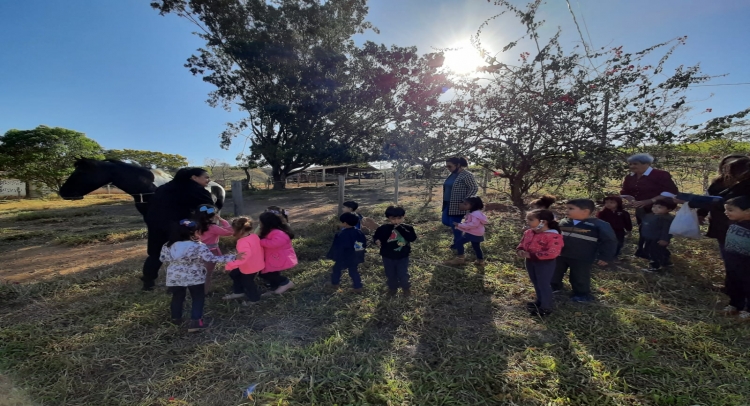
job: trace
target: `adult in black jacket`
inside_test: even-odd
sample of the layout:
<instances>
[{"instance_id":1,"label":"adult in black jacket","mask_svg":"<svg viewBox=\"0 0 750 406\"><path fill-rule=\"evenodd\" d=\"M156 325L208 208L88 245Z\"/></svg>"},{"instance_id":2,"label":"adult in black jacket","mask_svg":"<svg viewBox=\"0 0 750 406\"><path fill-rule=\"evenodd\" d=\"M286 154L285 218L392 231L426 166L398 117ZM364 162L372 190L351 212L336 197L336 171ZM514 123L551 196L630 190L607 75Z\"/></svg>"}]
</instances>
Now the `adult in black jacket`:
<instances>
[{"instance_id":1,"label":"adult in black jacket","mask_svg":"<svg viewBox=\"0 0 750 406\"><path fill-rule=\"evenodd\" d=\"M698 217L705 217L710 213L710 221L707 236L717 239L722 256L724 252L724 243L730 223L725 214L724 202L730 199L741 196L750 196L750 157L742 155L730 155L722 159L719 169L719 177L712 182L707 191L708 196L721 196L722 200L703 205L692 202L688 202L691 208L698 208Z\"/></svg>"},{"instance_id":2,"label":"adult in black jacket","mask_svg":"<svg viewBox=\"0 0 750 406\"><path fill-rule=\"evenodd\" d=\"M144 263L142 280L144 290L151 290L154 286L161 264L159 257L163 245L168 241L172 228L182 219L190 218L194 210L199 206L204 204L213 205L214 201L210 193L205 188L211 180L208 174L203 168L184 168L179 170L171 181L157 188L155 193L150 200L148 210L145 218L148 231L148 238L147 249L148 257Z\"/></svg>"}]
</instances>

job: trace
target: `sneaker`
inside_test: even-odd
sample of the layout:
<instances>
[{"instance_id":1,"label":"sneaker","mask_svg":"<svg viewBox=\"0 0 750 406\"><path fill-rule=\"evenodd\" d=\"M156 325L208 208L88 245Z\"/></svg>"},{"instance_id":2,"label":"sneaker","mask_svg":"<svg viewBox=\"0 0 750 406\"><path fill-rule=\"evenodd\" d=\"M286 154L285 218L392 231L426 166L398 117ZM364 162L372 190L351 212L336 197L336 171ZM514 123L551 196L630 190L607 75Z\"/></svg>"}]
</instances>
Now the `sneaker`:
<instances>
[{"instance_id":1,"label":"sneaker","mask_svg":"<svg viewBox=\"0 0 750 406\"><path fill-rule=\"evenodd\" d=\"M274 295L276 293L273 291L268 291L261 294L261 297L269 297Z\"/></svg>"},{"instance_id":2,"label":"sneaker","mask_svg":"<svg viewBox=\"0 0 750 406\"><path fill-rule=\"evenodd\" d=\"M529 310L537 309L540 305L540 303L534 302L527 302L526 304L526 308Z\"/></svg>"},{"instance_id":3,"label":"sneaker","mask_svg":"<svg viewBox=\"0 0 750 406\"><path fill-rule=\"evenodd\" d=\"M446 265L455 265L459 266L461 265L465 265L466 261L467 260L463 257L455 257L454 259L448 260L443 263Z\"/></svg>"},{"instance_id":4,"label":"sneaker","mask_svg":"<svg viewBox=\"0 0 750 406\"><path fill-rule=\"evenodd\" d=\"M486 264L485 260L476 260L474 263L475 265L480 266L485 266Z\"/></svg>"},{"instance_id":5,"label":"sneaker","mask_svg":"<svg viewBox=\"0 0 750 406\"><path fill-rule=\"evenodd\" d=\"M245 296L244 293L230 293L232 294L228 294L222 297L223 300L233 300L242 298Z\"/></svg>"},{"instance_id":6,"label":"sneaker","mask_svg":"<svg viewBox=\"0 0 750 406\"><path fill-rule=\"evenodd\" d=\"M178 318L180 319L171 319L171 323L174 325L180 326L181 325L184 323L184 319L182 318Z\"/></svg>"},{"instance_id":7,"label":"sneaker","mask_svg":"<svg viewBox=\"0 0 750 406\"><path fill-rule=\"evenodd\" d=\"M740 311L738 316L741 320L746 321L750 321L750 312L746 311Z\"/></svg>"},{"instance_id":8,"label":"sneaker","mask_svg":"<svg viewBox=\"0 0 750 406\"><path fill-rule=\"evenodd\" d=\"M190 324L188 328L188 333L193 333L202 331L208 328L208 325L204 323L205 322L201 319L197 319L199 320L191 320Z\"/></svg>"},{"instance_id":9,"label":"sneaker","mask_svg":"<svg viewBox=\"0 0 750 406\"><path fill-rule=\"evenodd\" d=\"M244 307L249 307L255 305L259 303L259 301L255 301L255 302L245 300L240 304Z\"/></svg>"},{"instance_id":10,"label":"sneaker","mask_svg":"<svg viewBox=\"0 0 750 406\"><path fill-rule=\"evenodd\" d=\"M362 288L354 288L353 287L352 292L358 294L363 292L365 290Z\"/></svg>"},{"instance_id":11,"label":"sneaker","mask_svg":"<svg viewBox=\"0 0 750 406\"><path fill-rule=\"evenodd\" d=\"M650 267L649 268L645 268L641 270L644 272L651 273L660 273L661 271L661 269L660 268Z\"/></svg>"},{"instance_id":12,"label":"sneaker","mask_svg":"<svg viewBox=\"0 0 750 406\"><path fill-rule=\"evenodd\" d=\"M733 315L738 313L738 309L735 307L731 305L727 305L722 311L728 314Z\"/></svg>"},{"instance_id":13,"label":"sneaker","mask_svg":"<svg viewBox=\"0 0 750 406\"><path fill-rule=\"evenodd\" d=\"M565 288L561 285L558 285L552 284L552 292L555 293L559 293L563 291L564 289Z\"/></svg>"},{"instance_id":14,"label":"sneaker","mask_svg":"<svg viewBox=\"0 0 750 406\"><path fill-rule=\"evenodd\" d=\"M595 300L589 295L575 295L571 297L571 302L584 303L592 302Z\"/></svg>"},{"instance_id":15,"label":"sneaker","mask_svg":"<svg viewBox=\"0 0 750 406\"><path fill-rule=\"evenodd\" d=\"M273 292L280 295L290 289L294 286L294 284L290 279L287 284L280 286Z\"/></svg>"}]
</instances>

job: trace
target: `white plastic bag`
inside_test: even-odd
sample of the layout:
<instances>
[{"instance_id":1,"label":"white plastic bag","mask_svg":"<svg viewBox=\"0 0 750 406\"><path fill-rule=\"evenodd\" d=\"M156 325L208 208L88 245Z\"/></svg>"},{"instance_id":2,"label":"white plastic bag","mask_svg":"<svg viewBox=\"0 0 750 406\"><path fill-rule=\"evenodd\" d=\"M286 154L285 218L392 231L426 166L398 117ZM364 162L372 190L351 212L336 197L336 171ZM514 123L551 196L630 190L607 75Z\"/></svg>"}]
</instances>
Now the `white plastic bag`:
<instances>
[{"instance_id":1,"label":"white plastic bag","mask_svg":"<svg viewBox=\"0 0 750 406\"><path fill-rule=\"evenodd\" d=\"M669 233L673 235L687 238L698 239L702 238L699 222L696 209L691 209L687 203L685 203L676 214L671 224Z\"/></svg>"}]
</instances>

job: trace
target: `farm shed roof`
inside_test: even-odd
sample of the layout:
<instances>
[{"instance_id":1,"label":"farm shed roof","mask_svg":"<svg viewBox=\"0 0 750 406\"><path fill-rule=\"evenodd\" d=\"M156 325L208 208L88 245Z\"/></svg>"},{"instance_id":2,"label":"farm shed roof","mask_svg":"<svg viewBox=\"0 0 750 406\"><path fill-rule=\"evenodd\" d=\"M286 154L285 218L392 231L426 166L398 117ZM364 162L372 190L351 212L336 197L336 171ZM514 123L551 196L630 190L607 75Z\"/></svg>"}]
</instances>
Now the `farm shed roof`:
<instances>
[{"instance_id":1,"label":"farm shed roof","mask_svg":"<svg viewBox=\"0 0 750 406\"><path fill-rule=\"evenodd\" d=\"M351 165L325 166L312 167L302 170L298 170L290 172L287 176L294 175L298 173L313 172L321 172L324 170L330 173L347 172L351 173L362 172L375 172L380 170L368 164L361 165L359 164L353 164Z\"/></svg>"}]
</instances>

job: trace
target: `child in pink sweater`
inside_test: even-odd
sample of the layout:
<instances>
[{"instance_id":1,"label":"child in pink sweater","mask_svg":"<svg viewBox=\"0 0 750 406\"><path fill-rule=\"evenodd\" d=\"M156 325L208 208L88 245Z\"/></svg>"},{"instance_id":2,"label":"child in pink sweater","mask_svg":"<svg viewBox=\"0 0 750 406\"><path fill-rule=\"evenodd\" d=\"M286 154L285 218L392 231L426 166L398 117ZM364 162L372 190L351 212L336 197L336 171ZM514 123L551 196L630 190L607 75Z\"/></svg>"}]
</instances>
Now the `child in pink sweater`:
<instances>
[{"instance_id":1,"label":"child in pink sweater","mask_svg":"<svg viewBox=\"0 0 750 406\"><path fill-rule=\"evenodd\" d=\"M446 264L453 265L465 265L464 246L467 242L470 243L476 255L476 259L475 264L481 266L485 264L484 256L481 248L481 244L484 240L485 226L488 222L487 218L481 210L485 207L480 197L468 197L460 204L459 209L463 211L470 211L465 216L461 223L454 223L455 228L463 232L463 237L456 243L457 257L452 260L446 262Z\"/></svg>"},{"instance_id":2,"label":"child in pink sweater","mask_svg":"<svg viewBox=\"0 0 750 406\"><path fill-rule=\"evenodd\" d=\"M222 256L221 252L218 246L220 236L228 236L234 233L229 223L218 215L218 209L211 205L200 205L195 215L195 219L201 238L201 242L206 245L213 254L217 256ZM211 284L212 274L216 264L208 261L205 265L207 271L206 274L205 289L206 295L209 295Z\"/></svg>"},{"instance_id":3,"label":"child in pink sweater","mask_svg":"<svg viewBox=\"0 0 750 406\"><path fill-rule=\"evenodd\" d=\"M229 275L233 281L233 293L224 296L223 300L232 300L245 297L245 301L242 302L243 306L248 306L259 302L260 296L255 280L256 275L265 268L264 251L260 243L260 238L253 231L253 221L247 217L240 217L233 220L232 227L234 231L234 236L238 238L236 247L238 252L243 253L243 258L226 264L225 269L229 270Z\"/></svg>"},{"instance_id":4,"label":"child in pink sweater","mask_svg":"<svg viewBox=\"0 0 750 406\"><path fill-rule=\"evenodd\" d=\"M263 294L264 297L273 294L281 294L294 286L293 282L287 278L281 275L281 271L290 269L297 265L298 261L291 241L294 237L292 230L282 219L279 215L271 212L264 212L259 216L260 228L259 232L260 244L264 250L264 257L265 267L259 276L267 281L270 291Z\"/></svg>"},{"instance_id":5,"label":"child in pink sweater","mask_svg":"<svg viewBox=\"0 0 750 406\"><path fill-rule=\"evenodd\" d=\"M556 259L561 253L564 244L559 225L555 219L554 213L548 210L533 210L526 215L526 222L530 229L526 230L517 248L517 253L519 257L525 258L525 265L535 290L536 296L536 301L527 303L527 308L532 316L546 316L552 313L553 305L553 295L551 283L556 267Z\"/></svg>"}]
</instances>

